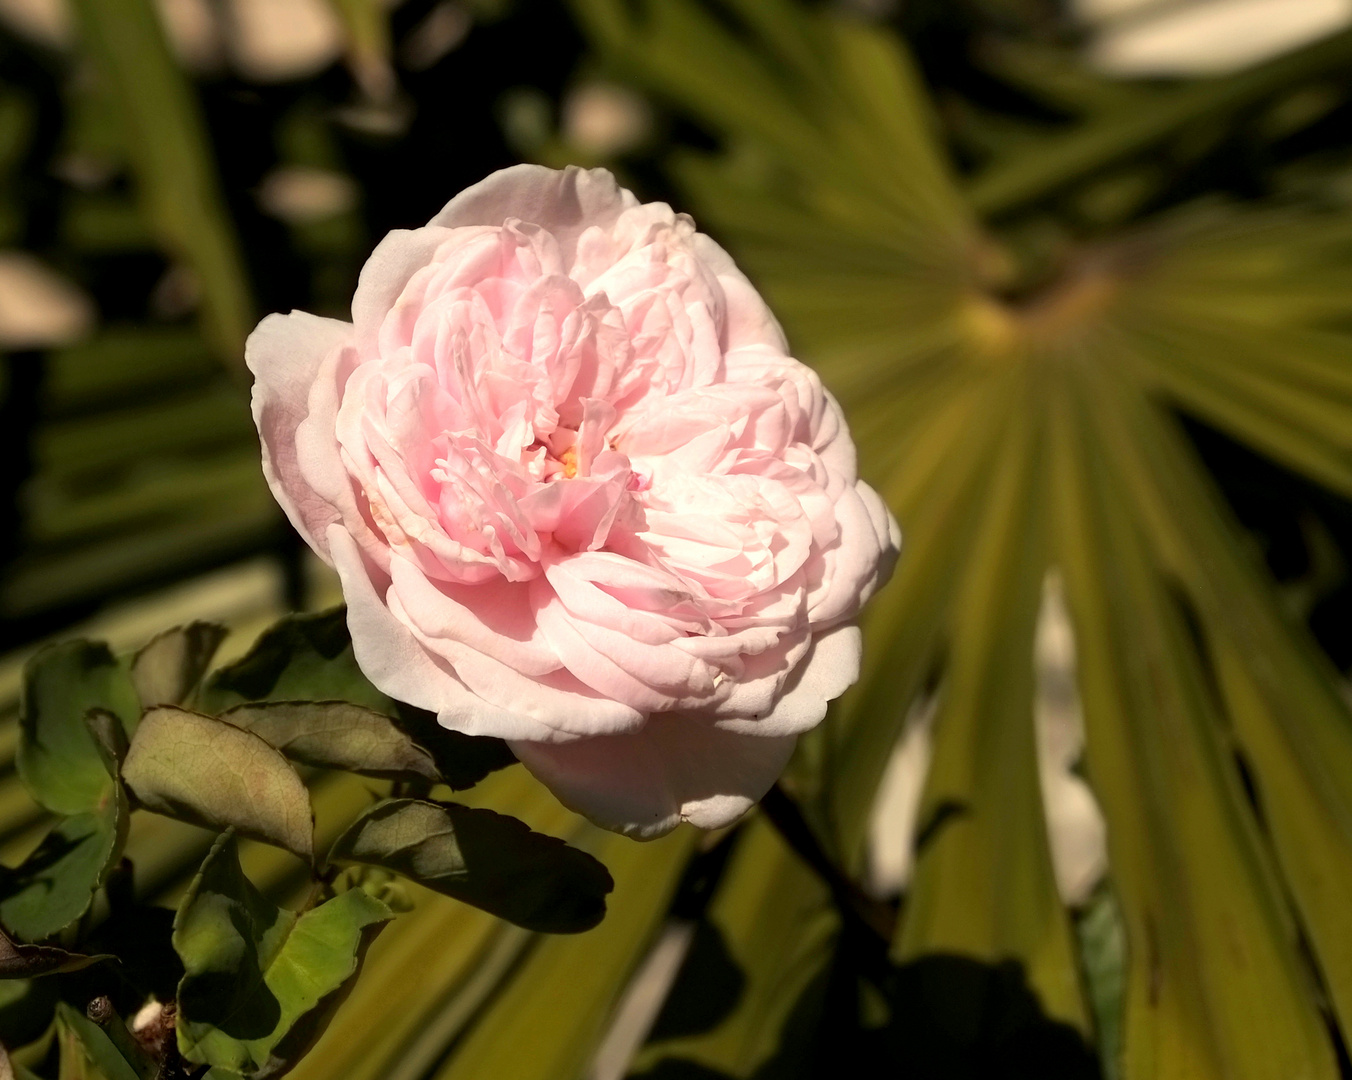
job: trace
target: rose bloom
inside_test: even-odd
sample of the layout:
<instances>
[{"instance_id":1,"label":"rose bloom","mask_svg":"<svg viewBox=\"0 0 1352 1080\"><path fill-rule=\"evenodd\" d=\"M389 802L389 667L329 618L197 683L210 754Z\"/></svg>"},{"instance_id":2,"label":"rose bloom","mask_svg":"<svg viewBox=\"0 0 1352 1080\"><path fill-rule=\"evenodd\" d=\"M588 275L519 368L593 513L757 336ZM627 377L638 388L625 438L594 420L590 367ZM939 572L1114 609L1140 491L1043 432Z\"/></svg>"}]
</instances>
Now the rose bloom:
<instances>
[{"instance_id":1,"label":"rose bloom","mask_svg":"<svg viewBox=\"0 0 1352 1080\"><path fill-rule=\"evenodd\" d=\"M442 725L471 735L504 737L527 768L569 806L603 826L641 837L659 836L683 820L710 829L736 820L775 782L796 742L859 675L860 634L849 622L890 571L900 541L897 525L876 493L856 478L855 452L840 409L812 371L788 355L784 334L764 302L722 249L662 202L641 205L605 171L522 166L500 171L455 197L425 228L388 234L360 274L351 324L297 312L264 318L246 346L267 481L293 524L341 578L356 659L369 679L386 694L436 713Z\"/></svg>"}]
</instances>

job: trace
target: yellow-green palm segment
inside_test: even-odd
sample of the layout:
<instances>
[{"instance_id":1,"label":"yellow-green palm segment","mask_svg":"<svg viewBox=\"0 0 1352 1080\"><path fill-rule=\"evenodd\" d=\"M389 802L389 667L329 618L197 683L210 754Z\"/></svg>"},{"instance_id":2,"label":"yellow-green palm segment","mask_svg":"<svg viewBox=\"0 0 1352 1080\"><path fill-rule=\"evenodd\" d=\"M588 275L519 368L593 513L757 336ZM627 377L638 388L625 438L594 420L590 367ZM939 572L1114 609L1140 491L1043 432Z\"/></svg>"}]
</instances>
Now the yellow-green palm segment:
<instances>
[{"instance_id":1,"label":"yellow-green palm segment","mask_svg":"<svg viewBox=\"0 0 1352 1080\"><path fill-rule=\"evenodd\" d=\"M1327 1017L1352 1036L1352 722L1336 670L1275 602L1273 587L1176 422L1181 409L1344 496L1352 491L1352 217L1343 211L1209 206L1174 213L1078 251L1051 283L1014 302L999 295L1006 262L952 176L936 141L924 94L897 39L883 29L810 12L789 0L574 0L605 63L722 136L723 153L683 155L672 164L701 225L726 243L778 312L798 355L815 366L849 413L864 476L884 493L905 533L897 576L868 611L864 677L804 746L789 779L823 838L852 872L861 870L872 799L910 703L937 684L939 715L921 822L938 821L921 850L892 955L902 962L934 951L1020 964L1048 1014L1092 1033L1074 936L1055 887L1041 803L1032 708L1034 627L1045 574L1060 570L1076 635L1088 778L1107 817L1111 874L1128 935L1121 1070L1135 1078L1336 1077ZM1107 143L1085 170L1114 158Z\"/></svg>"}]
</instances>

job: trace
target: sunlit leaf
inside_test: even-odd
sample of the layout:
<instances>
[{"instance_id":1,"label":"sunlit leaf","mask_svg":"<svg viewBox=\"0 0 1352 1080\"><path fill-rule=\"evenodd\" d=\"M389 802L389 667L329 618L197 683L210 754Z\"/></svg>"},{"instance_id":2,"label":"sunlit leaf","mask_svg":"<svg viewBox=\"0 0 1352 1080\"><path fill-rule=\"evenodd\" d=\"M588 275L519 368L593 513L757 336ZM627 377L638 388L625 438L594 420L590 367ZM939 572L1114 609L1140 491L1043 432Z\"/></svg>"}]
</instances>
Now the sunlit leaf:
<instances>
[{"instance_id":1,"label":"sunlit leaf","mask_svg":"<svg viewBox=\"0 0 1352 1080\"><path fill-rule=\"evenodd\" d=\"M342 702L274 702L237 706L222 713L220 719L257 735L292 760L320 767L340 768L366 775L395 779L419 778L433 782L440 778L432 756L416 744L386 716L363 707Z\"/></svg>"},{"instance_id":2,"label":"sunlit leaf","mask_svg":"<svg viewBox=\"0 0 1352 1080\"><path fill-rule=\"evenodd\" d=\"M539 944L488 1013L477 1019L449 1063L436 1074L436 1080L469 1080L485 1076L510 1076L517 1080L553 1080L557 1077L581 1075L594 1054L623 987L666 917L666 907L697 835L689 829L642 846L620 836L603 837L593 850L615 878L610 914L600 926L582 935L552 938ZM513 1032L530 1029L536 1034L529 1041L513 1037ZM558 987L568 985L568 995L560 997Z\"/></svg>"},{"instance_id":3,"label":"sunlit leaf","mask_svg":"<svg viewBox=\"0 0 1352 1080\"><path fill-rule=\"evenodd\" d=\"M393 702L369 683L356 664L346 623L346 609L340 607L323 613L288 616L264 633L246 656L214 673L207 681L198 698L200 708L216 714L239 703L268 701L335 700L364 706L389 716L393 711Z\"/></svg>"},{"instance_id":4,"label":"sunlit leaf","mask_svg":"<svg viewBox=\"0 0 1352 1080\"><path fill-rule=\"evenodd\" d=\"M308 860L313 854L313 817L305 784L282 755L255 734L214 718L164 705L145 713L123 765L123 778L141 807L217 830L233 828L243 835L274 843Z\"/></svg>"},{"instance_id":5,"label":"sunlit leaf","mask_svg":"<svg viewBox=\"0 0 1352 1080\"><path fill-rule=\"evenodd\" d=\"M829 971L839 940L840 920L825 886L788 847L764 818L755 819L740 838L687 959L646 1045L635 1061L631 1072L658 1078L665 1072L742 1077L804 1075L810 1061L815 1020L821 1016Z\"/></svg>"},{"instance_id":6,"label":"sunlit leaf","mask_svg":"<svg viewBox=\"0 0 1352 1080\"><path fill-rule=\"evenodd\" d=\"M232 833L217 841L179 909L172 938L186 970L178 995L178 1046L187 1061L262 1077L282 1075L306 1051L328 1018L334 999L358 972L365 949L392 914L386 906L359 889L350 890L300 914L275 907L242 874Z\"/></svg>"},{"instance_id":7,"label":"sunlit leaf","mask_svg":"<svg viewBox=\"0 0 1352 1080\"><path fill-rule=\"evenodd\" d=\"M1237 530L1166 411L1178 407L1341 494L1352 492L1351 231L1343 208L1187 206L1096 244L1080 244L1054 201L1140 165L1150 174L1107 216L1076 208L1101 226L1135 215L1162 191L1161 153L1183 137L1344 66L1352 40L1346 32L1235 76L1174 86L1117 86L1012 48L992 62L1024 88L1084 120L1006 141L977 176L970 195L988 217L1040 203L1045 216L1016 226L1047 230L1063 248L1045 266L1029 259L1015 228L996 241L963 206L929 132L923 92L879 66L892 41L797 4L575 2L603 60L719 137L719 152L679 150L667 161L698 221L730 249L782 318L795 354L817 367L850 416L863 472L895 509L905 538L895 580L867 611L864 673L825 726L803 738L788 778L814 824L852 872L861 869L872 797L907 711L923 689L941 702L926 843L902 920L903 955L930 965L936 948L976 957L1056 955L1049 968L1028 967L1042 1007L1087 1028L1065 916L1051 891L1031 738L1031 641L1010 612L1028 612L1049 564L1075 578L1071 607L1086 650L1079 675L1088 718L1089 779L1107 815L1111 873L1126 932L1122 1076L1329 1074L1331 1047L1318 1009L1322 991L1348 1034L1352 914L1335 899L1352 888L1352 720L1332 669L1285 620ZM1002 480L1019 458L994 435L1043 425L1052 404L1056 437L1035 455L1019 499ZM1106 1046L1115 1027L1100 956L1093 991ZM1049 538L1044 556L1012 554L1040 534ZM1022 525L1004 527L999 506L1017 506ZM1303 970L1300 941L1309 942L1314 971ZM1018 392L1017 371L1037 392Z\"/></svg>"},{"instance_id":8,"label":"sunlit leaf","mask_svg":"<svg viewBox=\"0 0 1352 1080\"><path fill-rule=\"evenodd\" d=\"M1245 813L1238 777L1226 757L1199 663L1162 581L1152 577L1138 528L1111 498L1093 401L1069 396L1060 401L1057 452L1061 553L1078 643L1089 777L1109 819L1110 862L1130 941L1142 948L1129 948L1124 1021L1124 1075L1187 1075L1191 1070L1246 1078L1279 1075L1337 1076L1337 1067L1300 963L1292 928Z\"/></svg>"},{"instance_id":9,"label":"sunlit leaf","mask_svg":"<svg viewBox=\"0 0 1352 1080\"><path fill-rule=\"evenodd\" d=\"M147 708L157 705L180 705L186 702L196 688L227 631L218 624L195 622L186 626L178 627L160 633L138 651L131 662L131 676L142 705Z\"/></svg>"},{"instance_id":10,"label":"sunlit leaf","mask_svg":"<svg viewBox=\"0 0 1352 1080\"><path fill-rule=\"evenodd\" d=\"M921 815L925 837L896 950L900 960L913 960L928 953L950 953L996 963L1012 960L1021 966L1049 1016L1089 1031L1069 925L1058 898L1045 835L1033 717L1033 637L1046 558L1042 530L1043 503L1035 481L1046 450L1041 420L1033 400L1042 387L1029 376L1011 386L1010 393L1024 396L1002 444L983 523L959 588L931 764Z\"/></svg>"}]
</instances>

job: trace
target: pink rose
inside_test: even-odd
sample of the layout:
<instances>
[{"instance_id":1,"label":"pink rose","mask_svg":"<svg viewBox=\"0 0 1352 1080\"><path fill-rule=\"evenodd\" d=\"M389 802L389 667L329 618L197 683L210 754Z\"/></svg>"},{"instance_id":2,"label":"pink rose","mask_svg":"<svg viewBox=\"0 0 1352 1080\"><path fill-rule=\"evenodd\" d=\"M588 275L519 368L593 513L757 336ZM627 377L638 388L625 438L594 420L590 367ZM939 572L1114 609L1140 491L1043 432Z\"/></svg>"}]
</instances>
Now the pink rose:
<instances>
[{"instance_id":1,"label":"pink rose","mask_svg":"<svg viewBox=\"0 0 1352 1080\"><path fill-rule=\"evenodd\" d=\"M855 452L839 407L812 371L792 358L774 316L724 251L663 203L641 205L606 172L522 166L503 170L458 195L424 228L387 235L361 272L350 324L296 312L264 318L246 347L267 479L293 524L341 577L356 658L371 681L389 695L435 712L449 729L507 739L522 762L569 806L609 828L649 838L685 820L709 829L732 822L758 800L784 768L796 740L858 676L860 635L849 621L891 570L899 541L897 525L875 492L856 479Z\"/></svg>"}]
</instances>

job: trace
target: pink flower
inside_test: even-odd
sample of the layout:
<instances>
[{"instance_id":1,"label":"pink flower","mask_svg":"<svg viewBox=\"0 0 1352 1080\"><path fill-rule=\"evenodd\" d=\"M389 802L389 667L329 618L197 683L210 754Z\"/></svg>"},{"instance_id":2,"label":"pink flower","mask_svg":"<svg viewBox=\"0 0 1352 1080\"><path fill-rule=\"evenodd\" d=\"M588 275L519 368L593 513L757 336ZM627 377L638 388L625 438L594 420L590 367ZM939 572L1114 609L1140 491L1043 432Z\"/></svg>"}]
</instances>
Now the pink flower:
<instances>
[{"instance_id":1,"label":"pink flower","mask_svg":"<svg viewBox=\"0 0 1352 1080\"><path fill-rule=\"evenodd\" d=\"M839 408L812 371L790 357L778 322L725 252L664 203L642 205L607 172L518 166L495 174L456 197L426 227L387 235L362 271L349 324L296 312L263 319L247 347L266 477L296 528L341 577L357 661L375 685L394 697L436 712L443 726L507 739L522 762L567 804L605 827L648 838L685 820L709 829L734 821L774 783L795 743L858 676L860 637L849 621L891 570L899 541L898 527L875 492L856 479L855 452Z\"/></svg>"}]
</instances>

